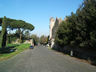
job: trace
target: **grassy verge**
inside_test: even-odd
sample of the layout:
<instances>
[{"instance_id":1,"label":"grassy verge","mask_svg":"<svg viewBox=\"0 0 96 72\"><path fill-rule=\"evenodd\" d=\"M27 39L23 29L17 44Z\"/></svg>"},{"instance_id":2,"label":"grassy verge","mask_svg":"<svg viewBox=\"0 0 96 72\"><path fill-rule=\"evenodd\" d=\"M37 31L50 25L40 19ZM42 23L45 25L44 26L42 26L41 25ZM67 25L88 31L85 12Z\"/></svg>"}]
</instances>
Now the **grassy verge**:
<instances>
[{"instance_id":1,"label":"grassy verge","mask_svg":"<svg viewBox=\"0 0 96 72\"><path fill-rule=\"evenodd\" d=\"M47 48L50 50L52 50L52 48L50 47Z\"/></svg>"},{"instance_id":2,"label":"grassy verge","mask_svg":"<svg viewBox=\"0 0 96 72\"><path fill-rule=\"evenodd\" d=\"M25 50L29 48L30 44L26 44L14 45L11 44L11 45L6 46L8 47L12 46L10 47L15 46L16 50L17 51L9 53L1 54L0 55L0 61L5 60L14 56Z\"/></svg>"}]
</instances>

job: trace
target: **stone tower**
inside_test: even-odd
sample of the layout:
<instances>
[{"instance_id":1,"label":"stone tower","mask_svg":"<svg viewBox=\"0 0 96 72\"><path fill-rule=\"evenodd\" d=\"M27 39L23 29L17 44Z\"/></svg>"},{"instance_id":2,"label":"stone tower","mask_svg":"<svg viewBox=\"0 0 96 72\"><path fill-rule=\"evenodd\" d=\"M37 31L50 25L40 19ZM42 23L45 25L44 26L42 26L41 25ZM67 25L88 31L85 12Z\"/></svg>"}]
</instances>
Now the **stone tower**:
<instances>
[{"instance_id":1,"label":"stone tower","mask_svg":"<svg viewBox=\"0 0 96 72\"><path fill-rule=\"evenodd\" d=\"M50 19L50 24L49 29L50 27L50 33L49 38L51 41L52 35L52 29L53 29L55 22L55 20L52 16Z\"/></svg>"},{"instance_id":2,"label":"stone tower","mask_svg":"<svg viewBox=\"0 0 96 72\"><path fill-rule=\"evenodd\" d=\"M50 19L50 33L49 37L51 48L55 46L54 45L55 41L54 43L55 39L56 33L59 26L62 21L61 17L60 19L56 18L56 21L52 16Z\"/></svg>"}]
</instances>

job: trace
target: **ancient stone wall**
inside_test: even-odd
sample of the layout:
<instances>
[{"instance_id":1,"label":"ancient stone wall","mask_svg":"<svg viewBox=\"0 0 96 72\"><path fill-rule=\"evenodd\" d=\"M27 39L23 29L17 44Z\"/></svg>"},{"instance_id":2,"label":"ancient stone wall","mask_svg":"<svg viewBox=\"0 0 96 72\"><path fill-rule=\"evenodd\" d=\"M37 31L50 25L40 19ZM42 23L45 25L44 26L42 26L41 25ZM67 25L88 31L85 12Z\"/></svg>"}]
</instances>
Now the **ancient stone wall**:
<instances>
[{"instance_id":1,"label":"ancient stone wall","mask_svg":"<svg viewBox=\"0 0 96 72\"><path fill-rule=\"evenodd\" d=\"M60 24L62 21L61 17L60 19L56 18L56 21L53 17L51 18L50 19L50 31L49 40L50 38L51 49L53 47L55 43L54 44L56 33Z\"/></svg>"}]
</instances>

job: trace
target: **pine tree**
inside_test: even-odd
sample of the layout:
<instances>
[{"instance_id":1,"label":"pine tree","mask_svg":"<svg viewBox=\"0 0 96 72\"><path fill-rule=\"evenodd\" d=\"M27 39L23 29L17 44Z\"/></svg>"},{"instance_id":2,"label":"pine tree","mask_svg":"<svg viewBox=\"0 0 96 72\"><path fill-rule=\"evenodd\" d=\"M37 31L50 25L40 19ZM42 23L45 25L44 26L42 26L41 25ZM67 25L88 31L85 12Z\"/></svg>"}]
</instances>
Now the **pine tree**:
<instances>
[{"instance_id":1,"label":"pine tree","mask_svg":"<svg viewBox=\"0 0 96 72\"><path fill-rule=\"evenodd\" d=\"M1 39L1 47L4 48L6 47L6 39L7 35L6 24L7 20L6 22L6 18L5 15L2 22L2 26Z\"/></svg>"}]
</instances>

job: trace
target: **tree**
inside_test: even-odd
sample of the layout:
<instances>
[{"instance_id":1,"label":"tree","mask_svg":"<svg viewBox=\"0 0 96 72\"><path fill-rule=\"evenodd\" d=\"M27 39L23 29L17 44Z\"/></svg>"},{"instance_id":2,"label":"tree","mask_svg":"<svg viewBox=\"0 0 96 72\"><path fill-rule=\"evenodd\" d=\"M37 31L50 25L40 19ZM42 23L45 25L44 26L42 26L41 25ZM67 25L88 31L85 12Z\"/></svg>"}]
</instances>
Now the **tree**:
<instances>
[{"instance_id":1,"label":"tree","mask_svg":"<svg viewBox=\"0 0 96 72\"><path fill-rule=\"evenodd\" d=\"M34 45L38 45L39 39L39 37L37 35L33 34L31 36L32 40L33 38L34 44Z\"/></svg>"},{"instance_id":2,"label":"tree","mask_svg":"<svg viewBox=\"0 0 96 72\"><path fill-rule=\"evenodd\" d=\"M30 38L30 34L28 30L27 31L26 30L24 34L27 39Z\"/></svg>"},{"instance_id":3,"label":"tree","mask_svg":"<svg viewBox=\"0 0 96 72\"><path fill-rule=\"evenodd\" d=\"M18 29L20 36L19 34L20 38L20 39L22 43L22 36L24 31L27 30L31 31L35 28L34 27L33 25L21 20L17 20L19 21L14 21L10 23L10 28L14 29Z\"/></svg>"},{"instance_id":4,"label":"tree","mask_svg":"<svg viewBox=\"0 0 96 72\"><path fill-rule=\"evenodd\" d=\"M89 49L89 48L94 49L92 48L96 48L96 0L84 0L84 2L82 4L77 10L75 14L73 13L71 13L71 16L67 16L67 20L66 21L61 23L60 27L58 28L57 33L55 40L55 42L59 44L61 46L65 46L67 45L80 47L81 49L81 47Z\"/></svg>"},{"instance_id":5,"label":"tree","mask_svg":"<svg viewBox=\"0 0 96 72\"><path fill-rule=\"evenodd\" d=\"M6 18L5 15L2 22L2 26L1 39L1 47L4 48L5 48L6 44L6 40L7 32L6 28L7 28L6 22Z\"/></svg>"},{"instance_id":6,"label":"tree","mask_svg":"<svg viewBox=\"0 0 96 72\"><path fill-rule=\"evenodd\" d=\"M32 31L34 29L34 26L31 24L21 20L15 20L15 19L6 18L5 16L4 18L0 18L0 26L2 26L2 37L4 36L5 38L4 42L3 42L4 44L1 45L6 46L5 41L6 41L6 34L7 34L7 29L9 28L9 29L14 30L14 29L19 29L19 34L20 34L20 40L22 40L22 34L23 34L24 30L29 30L29 31ZM6 28L4 26L6 22ZM21 31L21 30L23 30ZM5 33L3 34L3 33ZM1 38L1 39L3 39ZM4 30L3 29L4 29ZM4 32L5 31L5 32ZM4 34L5 34L5 35ZM10 37L9 37L10 38ZM2 40L1 41L2 41ZM2 43L2 42L1 43Z\"/></svg>"},{"instance_id":7,"label":"tree","mask_svg":"<svg viewBox=\"0 0 96 72\"><path fill-rule=\"evenodd\" d=\"M46 45L48 42L48 37L47 37L43 35L40 37L40 44Z\"/></svg>"},{"instance_id":8,"label":"tree","mask_svg":"<svg viewBox=\"0 0 96 72\"><path fill-rule=\"evenodd\" d=\"M68 24L67 23L63 21L60 25L57 31L57 33L55 39L55 43L62 47L68 44L69 44L69 43L70 34L69 36L70 31L68 27L70 25Z\"/></svg>"},{"instance_id":9,"label":"tree","mask_svg":"<svg viewBox=\"0 0 96 72\"><path fill-rule=\"evenodd\" d=\"M78 10L77 9L78 21L78 25L79 25L81 29L80 34L82 38L82 43L81 41L80 46L86 47L89 48L95 48L96 46L95 42L96 44L96 31L95 33L96 29L96 0L85 0Z\"/></svg>"}]
</instances>

